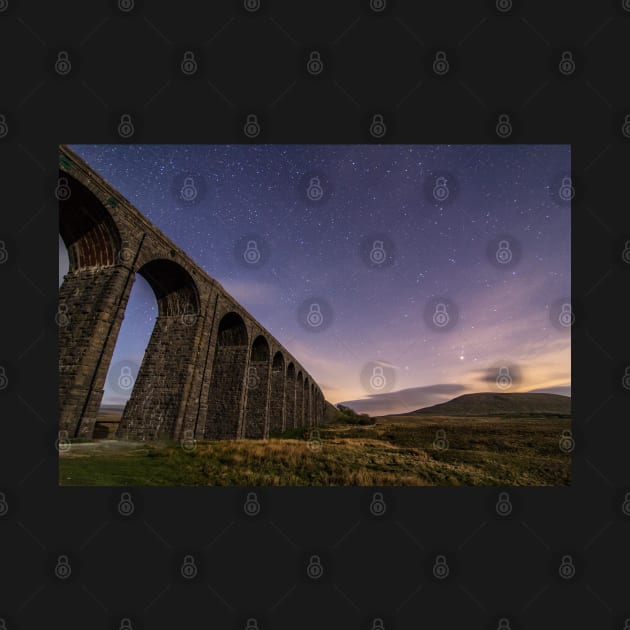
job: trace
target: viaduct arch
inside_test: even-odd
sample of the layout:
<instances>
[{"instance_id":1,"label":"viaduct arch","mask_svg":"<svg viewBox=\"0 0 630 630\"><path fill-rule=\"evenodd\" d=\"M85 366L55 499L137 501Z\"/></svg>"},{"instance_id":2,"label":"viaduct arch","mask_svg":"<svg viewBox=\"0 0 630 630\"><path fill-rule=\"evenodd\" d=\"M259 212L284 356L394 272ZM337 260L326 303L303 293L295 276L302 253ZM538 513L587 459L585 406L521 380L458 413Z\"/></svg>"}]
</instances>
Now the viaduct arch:
<instances>
[{"instance_id":1,"label":"viaduct arch","mask_svg":"<svg viewBox=\"0 0 630 630\"><path fill-rule=\"evenodd\" d=\"M118 430L118 437L133 439L180 438L191 436L201 439L265 438L274 433L303 426L317 426L323 421L324 394L300 363L245 309L121 195L66 146L59 147L59 171L71 193L59 202L60 234L68 250L69 270L59 290L59 305L70 324L59 328L59 428L70 437L92 437L104 390L105 380L134 280L138 273L152 286L158 305L158 316Z\"/></svg>"}]
</instances>

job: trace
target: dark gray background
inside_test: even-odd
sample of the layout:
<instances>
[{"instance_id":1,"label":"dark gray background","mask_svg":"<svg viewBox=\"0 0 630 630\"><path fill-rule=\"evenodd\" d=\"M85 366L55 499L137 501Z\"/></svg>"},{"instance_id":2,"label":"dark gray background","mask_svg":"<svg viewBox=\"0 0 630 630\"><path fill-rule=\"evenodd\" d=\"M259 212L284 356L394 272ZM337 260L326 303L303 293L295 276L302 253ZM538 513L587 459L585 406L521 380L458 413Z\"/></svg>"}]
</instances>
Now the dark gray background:
<instances>
[{"instance_id":1,"label":"dark gray background","mask_svg":"<svg viewBox=\"0 0 630 630\"><path fill-rule=\"evenodd\" d=\"M263 0L259 12L246 13L241 2L137 1L130 14L117 10L117 2L0 0L0 110L8 128L0 140L1 184L0 235L9 257L1 266L0 359L9 383L0 393L0 489L6 501L0 505L0 614L6 628L119 628L125 616L134 628L245 628L249 617L261 628L372 628L376 616L386 628L497 628L503 616L512 628L623 628L629 615L630 518L621 509L629 490L630 391L621 387L625 366L630 364L628 280L630 268L620 257L630 234L627 185L630 141L621 131L625 115L630 114L630 2L517 1L506 14L482 0L388 0L382 13L371 12L369 2ZM509 113L514 132L504 143L570 143L573 148L573 304L576 321L573 328L574 482L571 488L509 489L514 511L504 520L494 511L499 488L384 489L387 511L377 519L368 510L372 489L257 489L261 513L247 518L242 508L248 488L132 489L134 514L123 518L116 509L121 489L57 488L56 325L50 320L57 293L58 227L55 188L58 143L109 143L122 141L116 130L121 113L131 113L136 130L132 142L197 143L250 142L241 130L247 113L257 113L262 130L255 142L373 142L368 126L374 113L381 113L387 126L386 143L486 143L499 141L494 131L499 113ZM451 71L438 79L430 70L437 49L447 51ZM319 581L309 581L304 568L312 554L321 555L325 573ZM431 570L436 554L445 554L451 571L447 581L435 581ZM194 555L199 571L197 579L186 582L178 571L185 554ZM320 50L325 70L316 78L304 70L310 49ZM184 50L195 50L198 73L188 78L178 70ZM556 68L565 49L574 52L575 73L564 77ZM58 555L67 554L73 574L65 582L54 575ZM72 69L64 78L53 70L58 51L68 51ZM561 556L572 556L577 573L571 581L559 578Z\"/></svg>"}]
</instances>

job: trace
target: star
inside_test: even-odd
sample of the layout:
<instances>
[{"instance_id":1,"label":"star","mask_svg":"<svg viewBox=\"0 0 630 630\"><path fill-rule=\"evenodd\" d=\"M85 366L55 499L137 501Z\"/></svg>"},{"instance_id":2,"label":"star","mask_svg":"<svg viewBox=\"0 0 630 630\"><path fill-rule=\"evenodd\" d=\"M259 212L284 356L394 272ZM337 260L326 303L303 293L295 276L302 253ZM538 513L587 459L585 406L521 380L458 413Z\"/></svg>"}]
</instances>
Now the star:
<instances>
[{"instance_id":1,"label":"star","mask_svg":"<svg viewBox=\"0 0 630 630\"><path fill-rule=\"evenodd\" d=\"M361 368L370 360L404 361L397 369L396 388L404 389L450 382L473 388L479 386L475 370L509 355L531 360L531 389L545 384L543 365L549 361L570 380L570 340L552 356L551 346L560 347L559 334L544 306L571 293L570 238L570 207L558 203L556 192L570 167L569 145L231 145L128 145L72 145L72 149L205 271L223 285L245 309L296 356L320 383L336 383L329 395L334 403L367 397L360 385ZM142 359L159 311L154 291L140 272L134 282L109 369L124 358ZM332 325L318 333L303 329L297 317L303 301L319 295L331 305ZM487 245L507 232L519 240L523 254L515 267L499 270L486 253ZM445 296L458 306L459 320L454 328L436 332L424 310L435 296ZM237 243L254 237L268 257L258 269L246 264L235 248ZM438 205L432 195L432 173L448 172L448 186L459 192ZM387 241L388 264L374 265L361 243L380 239ZM193 175L199 196L191 203L181 203L182 178ZM319 177L324 196L318 202L308 199L305 186L312 177ZM60 242L60 282L68 266L66 247ZM473 339L457 353L464 329ZM104 401L111 400L112 392L107 378Z\"/></svg>"}]
</instances>

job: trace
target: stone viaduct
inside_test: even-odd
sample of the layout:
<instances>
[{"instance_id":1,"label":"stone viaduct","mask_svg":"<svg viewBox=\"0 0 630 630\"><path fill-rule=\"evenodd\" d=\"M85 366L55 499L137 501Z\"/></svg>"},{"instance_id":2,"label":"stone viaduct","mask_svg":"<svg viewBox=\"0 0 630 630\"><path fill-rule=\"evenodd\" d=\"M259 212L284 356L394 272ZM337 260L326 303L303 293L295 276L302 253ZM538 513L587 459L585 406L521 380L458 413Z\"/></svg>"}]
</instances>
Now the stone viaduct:
<instances>
[{"instance_id":1,"label":"stone viaduct","mask_svg":"<svg viewBox=\"0 0 630 630\"><path fill-rule=\"evenodd\" d=\"M184 438L209 439L266 438L273 432L322 423L325 397L309 373L273 336L221 287L133 206L66 146L59 146L59 168L65 194L59 194L60 234L67 247L70 266L59 292L59 429L71 437L92 437L104 389L105 380L136 273L142 275L152 287L158 303L158 317L119 426L118 437L131 439Z\"/></svg>"}]
</instances>

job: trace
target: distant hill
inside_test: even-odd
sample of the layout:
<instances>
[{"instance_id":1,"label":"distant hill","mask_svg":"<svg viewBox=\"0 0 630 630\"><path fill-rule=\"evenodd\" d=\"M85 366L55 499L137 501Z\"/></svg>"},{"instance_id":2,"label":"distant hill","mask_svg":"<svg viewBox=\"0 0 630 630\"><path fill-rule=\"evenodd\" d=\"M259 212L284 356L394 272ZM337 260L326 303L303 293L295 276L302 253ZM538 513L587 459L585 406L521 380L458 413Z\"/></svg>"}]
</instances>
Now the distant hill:
<instances>
[{"instance_id":1,"label":"distant hill","mask_svg":"<svg viewBox=\"0 0 630 630\"><path fill-rule=\"evenodd\" d=\"M568 417L571 413L571 398L563 395L544 393L497 393L487 392L461 395L449 401L402 414L393 415L432 415L455 416L524 416L535 415Z\"/></svg>"},{"instance_id":2,"label":"distant hill","mask_svg":"<svg viewBox=\"0 0 630 630\"><path fill-rule=\"evenodd\" d=\"M124 404L101 404L100 408L102 411L115 412L119 412L121 415L124 410L125 406Z\"/></svg>"},{"instance_id":3,"label":"distant hill","mask_svg":"<svg viewBox=\"0 0 630 630\"><path fill-rule=\"evenodd\" d=\"M322 422L324 424L329 424L336 421L338 419L339 413L334 405L325 400L325 405L324 414Z\"/></svg>"}]
</instances>

